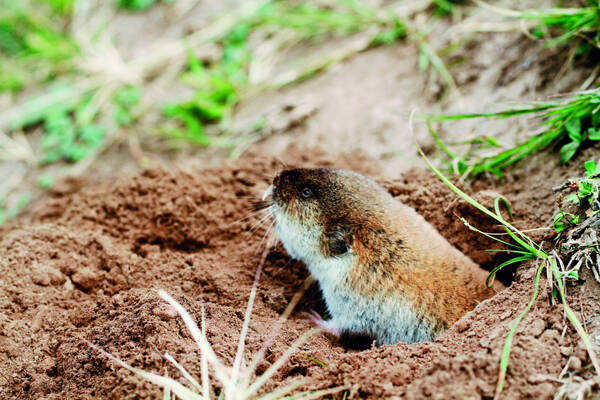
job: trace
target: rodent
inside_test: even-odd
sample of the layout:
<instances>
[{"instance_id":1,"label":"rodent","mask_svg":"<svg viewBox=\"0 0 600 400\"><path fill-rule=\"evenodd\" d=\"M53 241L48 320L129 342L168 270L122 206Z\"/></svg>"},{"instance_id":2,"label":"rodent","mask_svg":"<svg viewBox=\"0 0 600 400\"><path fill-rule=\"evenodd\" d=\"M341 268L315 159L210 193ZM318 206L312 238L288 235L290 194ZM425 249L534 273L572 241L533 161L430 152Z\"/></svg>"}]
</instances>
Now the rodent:
<instances>
[{"instance_id":1,"label":"rodent","mask_svg":"<svg viewBox=\"0 0 600 400\"><path fill-rule=\"evenodd\" d=\"M398 342L414 343L433 340L478 303L505 287L497 281L493 290L484 284L487 273L452 245L413 209L395 199L381 186L366 176L351 171L327 168L298 169L285 169L277 175L263 197L275 221L276 231L286 250L294 258L303 261L319 284L331 319L326 321L316 317L312 319L327 331L339 336L365 336L376 341L377 345L394 344Z\"/></svg>"}]
</instances>

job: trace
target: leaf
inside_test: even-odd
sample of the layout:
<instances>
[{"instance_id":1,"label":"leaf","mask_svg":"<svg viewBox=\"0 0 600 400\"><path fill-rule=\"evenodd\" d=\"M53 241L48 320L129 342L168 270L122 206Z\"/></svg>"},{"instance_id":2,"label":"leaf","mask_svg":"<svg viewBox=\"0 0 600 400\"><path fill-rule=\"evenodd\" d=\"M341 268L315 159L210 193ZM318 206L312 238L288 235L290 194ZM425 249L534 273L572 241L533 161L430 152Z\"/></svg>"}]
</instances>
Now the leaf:
<instances>
[{"instance_id":1,"label":"leaf","mask_svg":"<svg viewBox=\"0 0 600 400\"><path fill-rule=\"evenodd\" d=\"M119 8L139 11L144 10L150 7L155 4L158 0L120 0L117 4Z\"/></svg>"},{"instance_id":2,"label":"leaf","mask_svg":"<svg viewBox=\"0 0 600 400\"><path fill-rule=\"evenodd\" d=\"M582 181L580 182L579 183L579 190L578 195L580 198L584 198L590 195L593 191L593 184L587 181Z\"/></svg>"},{"instance_id":3,"label":"leaf","mask_svg":"<svg viewBox=\"0 0 600 400\"><path fill-rule=\"evenodd\" d=\"M503 146L494 138L490 136L485 136L484 135L483 140L489 144L494 147L502 148Z\"/></svg>"},{"instance_id":4,"label":"leaf","mask_svg":"<svg viewBox=\"0 0 600 400\"><path fill-rule=\"evenodd\" d=\"M79 135L82 141L86 144L92 146L90 147L95 147L99 145L102 141L104 137L105 133L105 129L103 126L92 124L84 126L80 129Z\"/></svg>"},{"instance_id":5,"label":"leaf","mask_svg":"<svg viewBox=\"0 0 600 400\"><path fill-rule=\"evenodd\" d=\"M54 181L54 177L52 175L48 174L44 174L38 178L38 184L41 188L46 189L50 189L53 185Z\"/></svg>"},{"instance_id":6,"label":"leaf","mask_svg":"<svg viewBox=\"0 0 600 400\"><path fill-rule=\"evenodd\" d=\"M571 140L575 142L580 142L584 139L583 138L581 134L581 120L577 118L573 119L569 119L565 124L565 127Z\"/></svg>"},{"instance_id":7,"label":"leaf","mask_svg":"<svg viewBox=\"0 0 600 400\"><path fill-rule=\"evenodd\" d=\"M504 262L494 268L488 275L486 279L486 287L492 287L496 274L498 271L507 266L517 263L534 259L533 255L529 254L524 256L515 257Z\"/></svg>"},{"instance_id":8,"label":"leaf","mask_svg":"<svg viewBox=\"0 0 600 400\"><path fill-rule=\"evenodd\" d=\"M569 271L569 272L565 274L565 277L577 280L579 279L577 270L576 272L574 269L573 271Z\"/></svg>"},{"instance_id":9,"label":"leaf","mask_svg":"<svg viewBox=\"0 0 600 400\"><path fill-rule=\"evenodd\" d=\"M418 58L418 67L419 71L426 71L429 65L429 59L425 52L420 51Z\"/></svg>"},{"instance_id":10,"label":"leaf","mask_svg":"<svg viewBox=\"0 0 600 400\"><path fill-rule=\"evenodd\" d=\"M596 171L595 164L594 160L587 160L584 165L588 176L591 177L595 175Z\"/></svg>"},{"instance_id":11,"label":"leaf","mask_svg":"<svg viewBox=\"0 0 600 400\"><path fill-rule=\"evenodd\" d=\"M600 129L593 128L589 128L588 131L588 136L589 140L596 141L600 141Z\"/></svg>"},{"instance_id":12,"label":"leaf","mask_svg":"<svg viewBox=\"0 0 600 400\"><path fill-rule=\"evenodd\" d=\"M561 164L564 164L570 160L575 154L581 143L574 141L563 146L560 150L559 155L559 159Z\"/></svg>"},{"instance_id":13,"label":"leaf","mask_svg":"<svg viewBox=\"0 0 600 400\"><path fill-rule=\"evenodd\" d=\"M571 213L567 213L560 211L553 219L553 224L555 232L560 232L564 230L567 226L577 224L579 221L579 216L575 215Z\"/></svg>"},{"instance_id":14,"label":"leaf","mask_svg":"<svg viewBox=\"0 0 600 400\"><path fill-rule=\"evenodd\" d=\"M579 198L576 193L572 193L565 197L565 201L574 204L578 204L579 202Z\"/></svg>"}]
</instances>

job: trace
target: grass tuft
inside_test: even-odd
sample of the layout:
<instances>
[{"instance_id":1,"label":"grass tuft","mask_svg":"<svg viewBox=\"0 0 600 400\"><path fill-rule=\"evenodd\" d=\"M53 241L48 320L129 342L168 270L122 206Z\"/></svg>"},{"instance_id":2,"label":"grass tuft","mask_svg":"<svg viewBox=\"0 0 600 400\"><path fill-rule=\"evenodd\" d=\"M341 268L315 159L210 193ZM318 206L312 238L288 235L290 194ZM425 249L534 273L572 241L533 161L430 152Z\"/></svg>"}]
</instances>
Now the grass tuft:
<instances>
[{"instance_id":1,"label":"grass tuft","mask_svg":"<svg viewBox=\"0 0 600 400\"><path fill-rule=\"evenodd\" d=\"M76 44L69 36L64 24L72 6L73 1L53 1L46 5L41 1L24 0L20 1L0 0L0 92L16 92L24 88L45 82L52 79L57 75L68 71L72 66L72 61L78 50Z\"/></svg>"},{"instance_id":2,"label":"grass tuft","mask_svg":"<svg viewBox=\"0 0 600 400\"><path fill-rule=\"evenodd\" d=\"M600 141L600 88L561 96L559 100L540 103L535 103L530 106L510 108L499 112L449 115L435 115L425 116L428 120L439 121L448 121L477 118L515 118L521 116L529 116L540 120L544 130L512 148L502 150L491 156L474 157L470 159L455 156L447 151L445 152L451 156L453 164L457 165L457 172L461 175L468 175L473 177L485 172L500 176L506 168L531 155L548 148L559 147L559 162L563 165L573 158L579 149L587 143ZM440 141L438 135L433 133L436 141Z\"/></svg>"},{"instance_id":3,"label":"grass tuft","mask_svg":"<svg viewBox=\"0 0 600 400\"><path fill-rule=\"evenodd\" d=\"M475 2L484 7L505 15L523 20L530 20L536 22L531 31L531 36L537 39L545 40L547 46L568 45L575 45L578 54L587 54L591 49L600 49L600 3L596 0L588 0L580 7L535 9L519 11L502 9L479 0Z\"/></svg>"},{"instance_id":4,"label":"grass tuft","mask_svg":"<svg viewBox=\"0 0 600 400\"><path fill-rule=\"evenodd\" d=\"M560 300L567 318L580 336L589 355L596 372L600 377L600 364L593 348L591 342L580 321L567 303L565 280L571 277L567 270L559 268L562 261L556 252L548 253L542 249L542 246L534 242L523 232L513 226L503 218L499 208L501 200L505 202L501 197L495 200L495 213L489 210L455 185L434 166L426 156L416 140L413 128L414 111L410 117L409 127L417 150L433 173L458 196L474 207L503 225L509 236L516 243L512 244L490 236L494 239L510 245L522 256L513 257L514 262L529 260L537 260L540 264L537 270L532 297L530 301L514 321L505 341L499 367L499 374L494 399L498 400L504 387L513 339L519 324L531 308L537 297L541 272L545 269L552 280L550 285ZM488 284L493 278L493 274L498 270L494 270L488 277Z\"/></svg>"},{"instance_id":5,"label":"grass tuft","mask_svg":"<svg viewBox=\"0 0 600 400\"><path fill-rule=\"evenodd\" d=\"M221 389L218 398L225 400L237 400L256 399L267 400L290 399L316 399L350 389L346 386L316 391L305 391L289 395L303 384L303 380L295 380L285 385L276 388L271 392L259 395L257 394L260 390L288 360L295 351L317 330L312 329L295 340L279 359L275 360L261 375L254 378L256 367L264 358L266 351L278 333L281 327L299 300L303 292L312 281L308 279L301 291L291 301L260 351L255 355L248 366L242 361L245 357L245 342L260 276L268 250L265 250L255 276L254 284L251 291L235 357L232 367L226 367L216 354L206 336L206 328L203 307L200 329L197 323L181 304L163 290L159 290L159 296L178 312L202 354L201 362L201 376L198 382L184 367L168 354L163 355L165 359L175 366L189 385L184 385L174 378L159 375L132 367L93 344L87 343L93 348L116 363L148 381L162 387L165 398L172 393L176 398L184 400L210 400L218 390L213 387L208 371L210 366Z\"/></svg>"}]
</instances>

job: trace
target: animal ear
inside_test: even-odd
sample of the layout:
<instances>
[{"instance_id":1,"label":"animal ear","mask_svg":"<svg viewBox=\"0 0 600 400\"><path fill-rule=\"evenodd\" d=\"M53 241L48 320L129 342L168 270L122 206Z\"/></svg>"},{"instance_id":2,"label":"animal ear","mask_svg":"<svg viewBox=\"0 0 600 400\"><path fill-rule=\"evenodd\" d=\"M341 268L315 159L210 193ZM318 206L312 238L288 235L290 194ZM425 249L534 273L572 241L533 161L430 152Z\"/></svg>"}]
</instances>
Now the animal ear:
<instances>
[{"instance_id":1,"label":"animal ear","mask_svg":"<svg viewBox=\"0 0 600 400\"><path fill-rule=\"evenodd\" d=\"M349 229L342 227L337 227L331 231L329 231L324 233L324 249L326 253L330 256L338 256L344 254L349 251L351 245L353 240L351 235Z\"/></svg>"}]
</instances>

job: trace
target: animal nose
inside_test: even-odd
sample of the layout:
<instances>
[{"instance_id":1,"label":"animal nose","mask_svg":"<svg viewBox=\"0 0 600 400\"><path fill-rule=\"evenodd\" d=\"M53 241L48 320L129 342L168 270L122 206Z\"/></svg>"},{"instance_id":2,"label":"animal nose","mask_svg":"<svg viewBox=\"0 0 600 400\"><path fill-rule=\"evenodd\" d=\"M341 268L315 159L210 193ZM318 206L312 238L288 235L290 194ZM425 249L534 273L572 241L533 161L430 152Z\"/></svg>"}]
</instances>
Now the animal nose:
<instances>
[{"instance_id":1,"label":"animal nose","mask_svg":"<svg viewBox=\"0 0 600 400\"><path fill-rule=\"evenodd\" d=\"M267 189L263 194L262 199L263 201L270 200L273 195L273 192L274 186L272 185L267 188Z\"/></svg>"}]
</instances>

